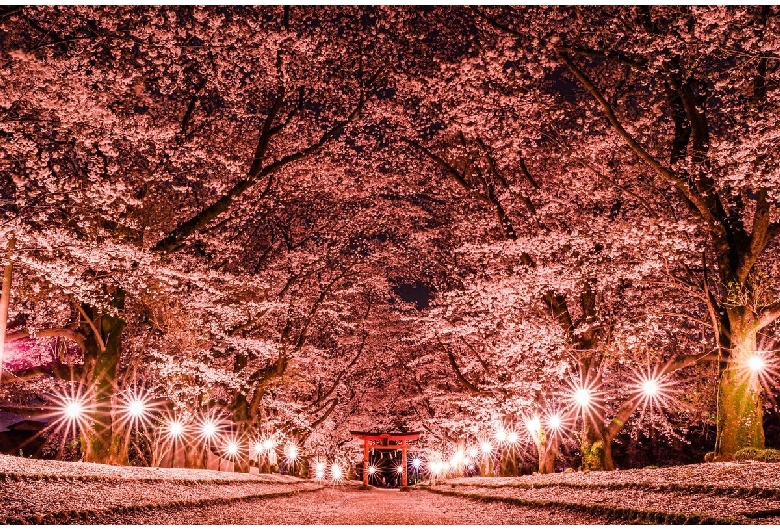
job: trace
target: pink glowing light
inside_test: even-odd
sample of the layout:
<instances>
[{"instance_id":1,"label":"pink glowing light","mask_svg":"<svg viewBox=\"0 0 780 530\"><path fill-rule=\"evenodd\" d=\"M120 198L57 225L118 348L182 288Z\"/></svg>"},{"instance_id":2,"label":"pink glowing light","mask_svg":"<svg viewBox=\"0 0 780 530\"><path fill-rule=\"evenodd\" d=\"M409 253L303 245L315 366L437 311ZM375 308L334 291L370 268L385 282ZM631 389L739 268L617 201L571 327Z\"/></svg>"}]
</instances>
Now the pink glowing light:
<instances>
[{"instance_id":1,"label":"pink glowing light","mask_svg":"<svg viewBox=\"0 0 780 530\"><path fill-rule=\"evenodd\" d=\"M167 432L169 437L174 438L179 438L183 436L184 432L184 427L183 423L179 420L169 420L166 426Z\"/></svg>"},{"instance_id":2,"label":"pink glowing light","mask_svg":"<svg viewBox=\"0 0 780 530\"><path fill-rule=\"evenodd\" d=\"M343 477L343 472L340 465L339 464L334 462L331 466L331 477L334 482L340 481Z\"/></svg>"}]
</instances>

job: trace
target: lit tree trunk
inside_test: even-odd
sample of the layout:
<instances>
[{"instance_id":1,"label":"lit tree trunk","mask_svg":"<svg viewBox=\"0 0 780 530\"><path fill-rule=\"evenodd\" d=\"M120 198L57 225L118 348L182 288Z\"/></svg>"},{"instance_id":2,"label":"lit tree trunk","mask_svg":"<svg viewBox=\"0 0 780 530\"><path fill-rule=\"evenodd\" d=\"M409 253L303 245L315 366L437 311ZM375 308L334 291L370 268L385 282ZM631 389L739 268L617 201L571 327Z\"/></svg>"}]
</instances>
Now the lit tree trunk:
<instances>
[{"instance_id":1,"label":"lit tree trunk","mask_svg":"<svg viewBox=\"0 0 780 530\"><path fill-rule=\"evenodd\" d=\"M236 436L240 439L245 439L249 430L248 426L250 422L250 418L248 408L248 403L245 395L239 392L236 396L234 412L234 420L237 430ZM234 472L250 473L250 469L249 456L237 455L235 461Z\"/></svg>"},{"instance_id":2,"label":"lit tree trunk","mask_svg":"<svg viewBox=\"0 0 780 530\"><path fill-rule=\"evenodd\" d=\"M8 319L8 314L10 302L11 289L13 266L12 267L11 256L15 247L15 238L12 236L7 245L6 260L3 277L2 289L2 293L0 297L0 379L4 368L4 356L6 337L6 331Z\"/></svg>"},{"instance_id":3,"label":"lit tree trunk","mask_svg":"<svg viewBox=\"0 0 780 530\"><path fill-rule=\"evenodd\" d=\"M85 333L85 364L88 381L92 391L92 398L97 407L92 415L93 429L81 434L85 460L90 462L107 463L124 465L128 464L128 456L122 438L122 433L118 432L113 420L112 402L116 391L117 371L121 354L121 338L126 322L118 316L104 314L99 317L89 308L84 313L85 317L91 312L90 321L84 325L93 328L91 333ZM117 289L112 304L115 309L122 309L124 302L124 292Z\"/></svg>"},{"instance_id":4,"label":"lit tree trunk","mask_svg":"<svg viewBox=\"0 0 780 530\"><path fill-rule=\"evenodd\" d=\"M730 350L727 363L720 376L718 394L718 416L716 452L718 460L730 460L736 451L748 447L763 448L765 444L763 426L763 399L760 384L747 368L747 360L757 353L757 326L751 312L743 307L728 309L730 328Z\"/></svg>"},{"instance_id":5,"label":"lit tree trunk","mask_svg":"<svg viewBox=\"0 0 780 530\"><path fill-rule=\"evenodd\" d=\"M517 456L514 448L503 448L501 452L500 463L500 476L518 476Z\"/></svg>"},{"instance_id":6,"label":"lit tree trunk","mask_svg":"<svg viewBox=\"0 0 780 530\"><path fill-rule=\"evenodd\" d=\"M586 424L583 428L581 435L581 441L582 463L583 470L592 471L596 471L611 470L611 468L607 467L605 446L607 445L601 433L590 424L586 418Z\"/></svg>"},{"instance_id":7,"label":"lit tree trunk","mask_svg":"<svg viewBox=\"0 0 780 530\"><path fill-rule=\"evenodd\" d=\"M554 473L555 469L554 465L555 463L556 451L545 451L539 455L539 474L545 474Z\"/></svg>"},{"instance_id":8,"label":"lit tree trunk","mask_svg":"<svg viewBox=\"0 0 780 530\"><path fill-rule=\"evenodd\" d=\"M541 474L545 474L554 473L555 469L555 461L557 454L557 441L553 440L547 440L543 427L539 429L539 440L537 444L537 448L539 461L539 467L538 472Z\"/></svg>"}]
</instances>

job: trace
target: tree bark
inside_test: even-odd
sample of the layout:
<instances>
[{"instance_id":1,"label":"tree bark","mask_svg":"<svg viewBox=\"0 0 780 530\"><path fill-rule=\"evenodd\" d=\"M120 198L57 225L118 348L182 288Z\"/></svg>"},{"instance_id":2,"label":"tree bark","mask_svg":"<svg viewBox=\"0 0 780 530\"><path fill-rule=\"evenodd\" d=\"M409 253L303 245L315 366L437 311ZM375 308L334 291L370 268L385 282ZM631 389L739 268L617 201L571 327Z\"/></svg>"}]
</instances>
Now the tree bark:
<instances>
[{"instance_id":1,"label":"tree bark","mask_svg":"<svg viewBox=\"0 0 780 530\"><path fill-rule=\"evenodd\" d=\"M2 288L2 292L0 296L0 379L2 378L2 374L4 367L4 357L6 338L6 333L10 301L12 277L13 268L11 258L11 256L15 248L15 239L12 235L7 244L6 261L4 269Z\"/></svg>"},{"instance_id":2,"label":"tree bark","mask_svg":"<svg viewBox=\"0 0 780 530\"><path fill-rule=\"evenodd\" d=\"M126 447L114 421L114 413L112 404L117 388L117 373L121 352L121 339L126 323L121 317L105 314L95 317L93 312L91 319L98 328L100 336L95 338L94 333L86 333L84 358L94 409L92 414L93 428L82 434L82 445L85 461L92 462L125 465L129 462ZM123 308L124 293L121 289L116 291L112 305L117 309Z\"/></svg>"},{"instance_id":3,"label":"tree bark","mask_svg":"<svg viewBox=\"0 0 780 530\"><path fill-rule=\"evenodd\" d=\"M763 448L765 443L763 427L763 401L762 388L755 375L751 374L747 368L747 360L757 352L757 328L751 312L743 308L730 308L728 312L730 327L730 354L719 379L718 398L718 433L715 451L717 460L731 460L735 452L746 447Z\"/></svg>"}]
</instances>

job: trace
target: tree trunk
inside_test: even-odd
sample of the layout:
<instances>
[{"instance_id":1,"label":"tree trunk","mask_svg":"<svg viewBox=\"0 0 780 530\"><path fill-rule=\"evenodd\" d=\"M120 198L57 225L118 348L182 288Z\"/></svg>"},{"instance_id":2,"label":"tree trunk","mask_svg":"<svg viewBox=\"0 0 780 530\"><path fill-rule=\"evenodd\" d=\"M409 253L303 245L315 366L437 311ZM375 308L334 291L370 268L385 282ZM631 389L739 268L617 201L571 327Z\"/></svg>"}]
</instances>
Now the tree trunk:
<instances>
[{"instance_id":1,"label":"tree trunk","mask_svg":"<svg viewBox=\"0 0 780 530\"><path fill-rule=\"evenodd\" d=\"M237 430L237 439L246 439L246 435L249 431L249 425L251 424L252 416L248 400L246 394L241 390L237 390L234 398L233 415L233 420ZM237 472L250 473L249 455L244 456L240 454L235 456L234 471ZM247 367L248 359L243 353L237 353L234 362L234 374L238 374Z\"/></svg>"},{"instance_id":2,"label":"tree trunk","mask_svg":"<svg viewBox=\"0 0 780 530\"><path fill-rule=\"evenodd\" d=\"M485 454L482 458L482 462L480 466L480 476L494 476L494 469L493 456L489 454Z\"/></svg>"},{"instance_id":3,"label":"tree trunk","mask_svg":"<svg viewBox=\"0 0 780 530\"><path fill-rule=\"evenodd\" d=\"M614 469L611 453L611 440L606 440L601 432L586 420L586 423L581 434L581 441L582 463L583 470L592 471L610 471Z\"/></svg>"},{"instance_id":4,"label":"tree trunk","mask_svg":"<svg viewBox=\"0 0 780 530\"><path fill-rule=\"evenodd\" d=\"M512 448L504 448L501 453L500 464L500 476L518 476L517 456L516 451Z\"/></svg>"},{"instance_id":5,"label":"tree trunk","mask_svg":"<svg viewBox=\"0 0 780 530\"><path fill-rule=\"evenodd\" d=\"M0 297L0 379L4 368L4 359L6 332L8 318L8 314L10 302L11 288L13 268L11 260L11 256L15 247L15 238L12 236L7 245L6 260L3 277L2 289L2 293Z\"/></svg>"},{"instance_id":6,"label":"tree trunk","mask_svg":"<svg viewBox=\"0 0 780 530\"><path fill-rule=\"evenodd\" d=\"M763 425L763 399L761 386L757 379L747 368L747 361L757 352L757 328L751 311L743 307L735 307L728 310L730 329L730 354L719 379L718 400L717 441L715 451L717 460L731 460L736 451L748 447L763 448L765 443Z\"/></svg>"},{"instance_id":7,"label":"tree trunk","mask_svg":"<svg viewBox=\"0 0 780 530\"><path fill-rule=\"evenodd\" d=\"M611 471L615 469L614 463L612 455L612 439L605 438L604 441L603 469L606 471Z\"/></svg>"},{"instance_id":8,"label":"tree trunk","mask_svg":"<svg viewBox=\"0 0 780 530\"><path fill-rule=\"evenodd\" d=\"M85 461L91 462L128 465L127 447L123 440L123 433L117 430L113 416L113 401L117 388L117 373L121 352L121 339L126 323L121 317L107 314L98 315L91 307L82 308L85 315L91 318L94 329L86 323L83 324L85 330L84 357L88 384L91 390L94 409L91 415L93 428L82 434L82 447ZM124 308L124 291L118 289L113 295L112 306L118 310Z\"/></svg>"},{"instance_id":9,"label":"tree trunk","mask_svg":"<svg viewBox=\"0 0 780 530\"><path fill-rule=\"evenodd\" d=\"M539 468L538 472L541 474L547 474L555 472L555 466L556 452L552 447L547 450L539 451Z\"/></svg>"},{"instance_id":10,"label":"tree trunk","mask_svg":"<svg viewBox=\"0 0 780 530\"><path fill-rule=\"evenodd\" d=\"M122 318L107 315L103 315L100 319L99 327L105 346L105 350L92 355L91 370L91 384L95 409L92 415L94 422L94 430L82 434L87 438L85 446L85 460L90 462L107 463L125 465L129 462L121 434L115 428L113 418L112 403L116 390L116 380L117 370L121 353L121 335L126 323ZM97 341L88 340L88 347Z\"/></svg>"},{"instance_id":11,"label":"tree trunk","mask_svg":"<svg viewBox=\"0 0 780 530\"><path fill-rule=\"evenodd\" d=\"M248 403L246 397L243 393L238 392L235 399L234 418L234 422L236 426L238 439L248 439L246 435L249 431L248 426L250 419L248 408ZM240 454L235 457L234 472L250 473L249 455L245 457Z\"/></svg>"},{"instance_id":12,"label":"tree trunk","mask_svg":"<svg viewBox=\"0 0 780 530\"><path fill-rule=\"evenodd\" d=\"M581 444L582 460L582 467L584 471L601 471L605 470L604 453L604 440L590 441L584 438Z\"/></svg>"}]
</instances>

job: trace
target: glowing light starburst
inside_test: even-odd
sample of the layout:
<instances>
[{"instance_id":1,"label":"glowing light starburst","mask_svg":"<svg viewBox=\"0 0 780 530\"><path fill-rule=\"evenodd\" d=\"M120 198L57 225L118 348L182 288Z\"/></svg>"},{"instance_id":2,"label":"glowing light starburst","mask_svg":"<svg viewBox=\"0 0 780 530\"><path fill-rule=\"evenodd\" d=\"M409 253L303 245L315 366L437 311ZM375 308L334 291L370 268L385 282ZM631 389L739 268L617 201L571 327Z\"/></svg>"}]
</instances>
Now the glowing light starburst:
<instances>
[{"instance_id":1,"label":"glowing light starburst","mask_svg":"<svg viewBox=\"0 0 780 530\"><path fill-rule=\"evenodd\" d=\"M651 368L647 368L635 374L633 381L633 389L637 398L641 400L639 409L644 412L647 409L656 410L664 408L672 401L673 384L672 380L664 375L662 367L657 367Z\"/></svg>"},{"instance_id":2,"label":"glowing light starburst","mask_svg":"<svg viewBox=\"0 0 780 530\"><path fill-rule=\"evenodd\" d=\"M419 471L422 465L422 459L418 457L414 457L411 462L413 468L417 471Z\"/></svg>"},{"instance_id":3,"label":"glowing light starburst","mask_svg":"<svg viewBox=\"0 0 780 530\"><path fill-rule=\"evenodd\" d=\"M396 468L396 473L400 475L401 474L403 474L404 470L404 466L402 465L398 465Z\"/></svg>"},{"instance_id":4,"label":"glowing light starburst","mask_svg":"<svg viewBox=\"0 0 780 530\"><path fill-rule=\"evenodd\" d=\"M169 419L166 423L165 427L166 431L169 438L176 439L180 438L184 436L185 429L184 425L182 421L178 419Z\"/></svg>"},{"instance_id":5,"label":"glowing light starburst","mask_svg":"<svg viewBox=\"0 0 780 530\"><path fill-rule=\"evenodd\" d=\"M200 427L202 436L208 440L214 437L217 433L218 428L215 422L211 419L207 419L202 423Z\"/></svg>"},{"instance_id":6,"label":"glowing light starburst","mask_svg":"<svg viewBox=\"0 0 780 530\"><path fill-rule=\"evenodd\" d=\"M571 409L578 414L572 415L570 421L573 429L579 419L581 419L583 426L590 424L594 426L599 425L600 417L599 412L603 409L604 403L604 396L601 384L601 377L598 372L594 373L587 372L577 375L573 375L568 384L569 388L565 398L568 403L567 409Z\"/></svg>"},{"instance_id":7,"label":"glowing light starburst","mask_svg":"<svg viewBox=\"0 0 780 530\"><path fill-rule=\"evenodd\" d=\"M80 432L92 431L93 417L96 411L86 387L72 382L64 393L53 396L54 405L52 414L55 418L49 427L64 434L63 440L71 436L76 436Z\"/></svg>"},{"instance_id":8,"label":"glowing light starburst","mask_svg":"<svg viewBox=\"0 0 780 530\"><path fill-rule=\"evenodd\" d=\"M150 426L153 417L154 407L148 394L141 390L133 388L122 392L119 396L119 402L116 409L118 413L117 419L122 426L128 427L128 431L138 427L144 430ZM129 441L130 432L127 433Z\"/></svg>"},{"instance_id":9,"label":"glowing light starburst","mask_svg":"<svg viewBox=\"0 0 780 530\"><path fill-rule=\"evenodd\" d=\"M546 420L546 424L549 429L554 432L559 430L562 426L562 416L558 413L552 413L547 416Z\"/></svg>"},{"instance_id":10,"label":"glowing light starburst","mask_svg":"<svg viewBox=\"0 0 780 530\"><path fill-rule=\"evenodd\" d=\"M484 440L486 441L481 442L480 445L480 451L484 457L492 454L493 450L492 444L488 441Z\"/></svg>"},{"instance_id":11,"label":"glowing light starburst","mask_svg":"<svg viewBox=\"0 0 780 530\"><path fill-rule=\"evenodd\" d=\"M517 444L519 438L517 433L513 431L511 431L507 433L506 439L507 443L512 444L512 445Z\"/></svg>"},{"instance_id":12,"label":"glowing light starburst","mask_svg":"<svg viewBox=\"0 0 780 530\"><path fill-rule=\"evenodd\" d=\"M459 449L453 455L450 461L450 463L453 468L458 467L459 464L463 461L465 456L463 450Z\"/></svg>"},{"instance_id":13,"label":"glowing light starburst","mask_svg":"<svg viewBox=\"0 0 780 530\"><path fill-rule=\"evenodd\" d=\"M146 404L139 399L135 399L128 403L128 412L131 417L138 418L144 415L146 411Z\"/></svg>"},{"instance_id":14,"label":"glowing light starburst","mask_svg":"<svg viewBox=\"0 0 780 530\"><path fill-rule=\"evenodd\" d=\"M503 427L501 427L496 430L494 437L499 443L504 443L507 439L507 433Z\"/></svg>"},{"instance_id":15,"label":"glowing light starburst","mask_svg":"<svg viewBox=\"0 0 780 530\"><path fill-rule=\"evenodd\" d=\"M253 449L255 454L258 458L263 454L264 450L262 442L258 441L256 441L253 445Z\"/></svg>"},{"instance_id":16,"label":"glowing light starburst","mask_svg":"<svg viewBox=\"0 0 780 530\"><path fill-rule=\"evenodd\" d=\"M315 465L315 475L318 480L321 480L325 478L326 468L326 462L322 461L318 461Z\"/></svg>"},{"instance_id":17,"label":"glowing light starburst","mask_svg":"<svg viewBox=\"0 0 780 530\"><path fill-rule=\"evenodd\" d=\"M45 429L61 436L58 457L64 453L66 445L80 434L95 433L95 424L100 422L95 417L97 412L92 394L88 392L89 386L72 381L66 388L52 396L52 406L49 414L53 419ZM90 437L86 436L81 438L89 444Z\"/></svg>"},{"instance_id":18,"label":"glowing light starburst","mask_svg":"<svg viewBox=\"0 0 780 530\"><path fill-rule=\"evenodd\" d=\"M537 438L540 434L541 428L542 426L540 418L537 416L533 416L528 418L525 422L526 429L533 438Z\"/></svg>"},{"instance_id":19,"label":"glowing light starburst","mask_svg":"<svg viewBox=\"0 0 780 530\"><path fill-rule=\"evenodd\" d=\"M645 380L642 384L642 389L643 395L649 398L653 398L657 396L660 388L658 383L655 378Z\"/></svg>"},{"instance_id":20,"label":"glowing light starburst","mask_svg":"<svg viewBox=\"0 0 780 530\"><path fill-rule=\"evenodd\" d=\"M343 477L343 472L341 467L338 463L334 462L331 466L331 477L334 482L339 482Z\"/></svg>"},{"instance_id":21,"label":"glowing light starburst","mask_svg":"<svg viewBox=\"0 0 780 530\"><path fill-rule=\"evenodd\" d=\"M297 460L299 456L299 449L295 443L290 442L287 445L284 452L286 457L289 462L293 462Z\"/></svg>"},{"instance_id":22,"label":"glowing light starburst","mask_svg":"<svg viewBox=\"0 0 780 530\"><path fill-rule=\"evenodd\" d=\"M576 389L572 397L575 403L580 407L584 409L589 408L592 402L592 393L590 389L580 387Z\"/></svg>"},{"instance_id":23,"label":"glowing light starburst","mask_svg":"<svg viewBox=\"0 0 780 530\"><path fill-rule=\"evenodd\" d=\"M368 474L371 476L375 475L377 473L377 469L376 466L372 465L368 467Z\"/></svg>"},{"instance_id":24,"label":"glowing light starburst","mask_svg":"<svg viewBox=\"0 0 780 530\"><path fill-rule=\"evenodd\" d=\"M229 441L226 445L225 448L225 452L228 456L233 458L237 456L239 453L239 446L237 442L233 441Z\"/></svg>"},{"instance_id":25,"label":"glowing light starburst","mask_svg":"<svg viewBox=\"0 0 780 530\"><path fill-rule=\"evenodd\" d=\"M193 427L193 433L199 442L209 447L216 445L223 439L224 432L224 423L220 416L220 413L215 409L210 411L201 413L197 421Z\"/></svg>"},{"instance_id":26,"label":"glowing light starburst","mask_svg":"<svg viewBox=\"0 0 780 530\"><path fill-rule=\"evenodd\" d=\"M82 419L84 415L84 411L85 407L83 403L79 401L70 401L65 404L63 411L64 416L71 421L78 421Z\"/></svg>"},{"instance_id":27,"label":"glowing light starburst","mask_svg":"<svg viewBox=\"0 0 780 530\"><path fill-rule=\"evenodd\" d=\"M757 374L763 372L766 368L766 362L761 355L751 355L746 361L746 365L751 372Z\"/></svg>"},{"instance_id":28,"label":"glowing light starburst","mask_svg":"<svg viewBox=\"0 0 780 530\"><path fill-rule=\"evenodd\" d=\"M477 447L470 447L468 450L468 456L473 459L476 458L477 458L479 452Z\"/></svg>"},{"instance_id":29,"label":"glowing light starburst","mask_svg":"<svg viewBox=\"0 0 780 530\"><path fill-rule=\"evenodd\" d=\"M780 371L776 360L772 355L775 351L768 351L760 350L738 361L736 368L738 372L738 377L743 378L748 380L751 387L755 389L762 387L771 387L780 375Z\"/></svg>"}]
</instances>

